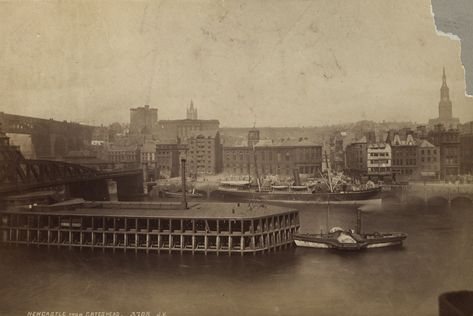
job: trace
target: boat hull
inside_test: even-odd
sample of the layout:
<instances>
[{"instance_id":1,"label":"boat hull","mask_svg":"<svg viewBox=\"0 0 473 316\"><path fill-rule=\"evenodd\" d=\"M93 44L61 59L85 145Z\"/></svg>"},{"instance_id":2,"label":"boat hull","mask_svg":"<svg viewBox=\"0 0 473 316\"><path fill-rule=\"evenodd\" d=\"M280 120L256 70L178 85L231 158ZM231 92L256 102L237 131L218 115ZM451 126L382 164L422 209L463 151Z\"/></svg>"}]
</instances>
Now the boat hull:
<instances>
[{"instance_id":1,"label":"boat hull","mask_svg":"<svg viewBox=\"0 0 473 316\"><path fill-rule=\"evenodd\" d=\"M407 234L401 233L385 233L383 234L367 234L358 236L356 242L352 243L341 243L332 235L310 234L296 234L293 236L296 246L320 249L333 249L347 251L353 251L372 248L382 248L387 247L402 246L404 239L407 238Z\"/></svg>"},{"instance_id":2,"label":"boat hull","mask_svg":"<svg viewBox=\"0 0 473 316\"><path fill-rule=\"evenodd\" d=\"M246 190L219 188L218 191L224 198L230 198L242 200L253 201L279 202L284 203L324 204L328 203L335 204L381 204L381 189L379 188L359 191L347 192L324 193L298 192L290 192L286 191L278 192L262 192Z\"/></svg>"},{"instance_id":3,"label":"boat hull","mask_svg":"<svg viewBox=\"0 0 473 316\"><path fill-rule=\"evenodd\" d=\"M166 198L182 198L182 192L176 192L162 191L162 196ZM202 195L197 193L187 193L186 196L188 198L202 198Z\"/></svg>"}]
</instances>

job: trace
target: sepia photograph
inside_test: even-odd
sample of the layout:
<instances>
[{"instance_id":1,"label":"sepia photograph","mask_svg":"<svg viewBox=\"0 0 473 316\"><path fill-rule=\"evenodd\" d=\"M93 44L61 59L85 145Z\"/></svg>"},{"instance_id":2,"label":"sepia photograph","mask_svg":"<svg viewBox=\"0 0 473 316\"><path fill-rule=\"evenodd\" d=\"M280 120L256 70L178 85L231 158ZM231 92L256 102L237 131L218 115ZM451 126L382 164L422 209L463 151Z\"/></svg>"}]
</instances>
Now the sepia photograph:
<instances>
[{"instance_id":1,"label":"sepia photograph","mask_svg":"<svg viewBox=\"0 0 473 316\"><path fill-rule=\"evenodd\" d=\"M145 316L226 315L473 316L473 0L0 0L0 316Z\"/></svg>"}]
</instances>

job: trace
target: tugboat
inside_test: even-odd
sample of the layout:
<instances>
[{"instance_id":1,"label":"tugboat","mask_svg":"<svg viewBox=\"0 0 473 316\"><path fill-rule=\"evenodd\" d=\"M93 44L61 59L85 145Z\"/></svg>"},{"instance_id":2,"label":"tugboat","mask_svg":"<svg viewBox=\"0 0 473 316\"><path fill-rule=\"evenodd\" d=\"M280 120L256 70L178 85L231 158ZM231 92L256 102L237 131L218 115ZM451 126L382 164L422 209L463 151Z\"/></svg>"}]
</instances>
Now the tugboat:
<instances>
[{"instance_id":1,"label":"tugboat","mask_svg":"<svg viewBox=\"0 0 473 316\"><path fill-rule=\"evenodd\" d=\"M338 227L334 227L327 233L314 234L310 233L300 234L294 234L293 237L295 244L300 247L306 247L324 249L330 249L354 251L370 248L378 248L396 246L402 246L403 242L407 237L407 233L397 232L385 232L361 233L361 210L357 209L357 226L356 231L351 229L347 230Z\"/></svg>"}]
</instances>

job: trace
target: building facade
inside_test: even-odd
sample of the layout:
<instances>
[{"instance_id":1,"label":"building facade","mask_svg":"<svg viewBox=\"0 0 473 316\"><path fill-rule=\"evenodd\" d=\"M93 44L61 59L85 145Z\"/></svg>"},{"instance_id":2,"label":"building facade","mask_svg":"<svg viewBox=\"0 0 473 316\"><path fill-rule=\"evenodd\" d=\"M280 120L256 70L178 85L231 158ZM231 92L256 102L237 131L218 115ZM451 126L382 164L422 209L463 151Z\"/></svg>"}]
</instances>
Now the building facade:
<instances>
[{"instance_id":1,"label":"building facade","mask_svg":"<svg viewBox=\"0 0 473 316\"><path fill-rule=\"evenodd\" d=\"M399 134L396 134L391 144L392 159L391 162L391 170L394 180L399 181L405 181L417 175L417 144L414 140L411 134L408 134L405 140L401 140Z\"/></svg>"},{"instance_id":2,"label":"building facade","mask_svg":"<svg viewBox=\"0 0 473 316\"><path fill-rule=\"evenodd\" d=\"M346 165L345 170L348 175L355 178L359 178L367 174L367 161L368 155L367 153L368 145L366 137L364 137L356 142L354 142L348 145L345 150L345 159Z\"/></svg>"},{"instance_id":3,"label":"building facade","mask_svg":"<svg viewBox=\"0 0 473 316\"><path fill-rule=\"evenodd\" d=\"M462 174L473 174L473 134L471 131L470 133L462 134L460 136L460 150L461 154L460 163L460 170Z\"/></svg>"},{"instance_id":4,"label":"building facade","mask_svg":"<svg viewBox=\"0 0 473 316\"><path fill-rule=\"evenodd\" d=\"M438 124L429 134L429 141L435 146L439 147L440 155L440 175L441 179L443 179L460 174L460 146L459 131L456 129L447 129L442 125Z\"/></svg>"},{"instance_id":5,"label":"building facade","mask_svg":"<svg viewBox=\"0 0 473 316\"><path fill-rule=\"evenodd\" d=\"M137 145L133 145L131 146L114 146L106 149L106 154L107 160L113 163L118 164L122 164L128 167L139 167L140 163L140 151Z\"/></svg>"},{"instance_id":6,"label":"building facade","mask_svg":"<svg viewBox=\"0 0 473 316\"><path fill-rule=\"evenodd\" d=\"M439 148L435 146L431 143L426 140L419 140L417 148L417 173L419 178L424 179L438 179L440 176L440 152Z\"/></svg>"},{"instance_id":7,"label":"building facade","mask_svg":"<svg viewBox=\"0 0 473 316\"><path fill-rule=\"evenodd\" d=\"M131 108L130 111L130 134L152 134L156 133L158 124L158 108L151 108L148 104L143 107Z\"/></svg>"},{"instance_id":8,"label":"building facade","mask_svg":"<svg viewBox=\"0 0 473 316\"><path fill-rule=\"evenodd\" d=\"M262 177L269 175L288 176L293 176L295 169L300 174L319 175L322 169L322 146L313 143L303 139L295 140L283 140L279 141L261 140L254 144L249 140L249 144L253 144L253 146L226 146L223 150L224 172L234 175L248 175ZM249 136L255 135L250 132Z\"/></svg>"},{"instance_id":9,"label":"building facade","mask_svg":"<svg viewBox=\"0 0 473 316\"><path fill-rule=\"evenodd\" d=\"M157 163L156 150L156 143L152 142L147 142L145 143L139 147L140 162L142 165L146 165L149 168L153 168L157 166L156 161Z\"/></svg>"},{"instance_id":10,"label":"building facade","mask_svg":"<svg viewBox=\"0 0 473 316\"><path fill-rule=\"evenodd\" d=\"M392 154L391 147L389 143L374 143L368 145L367 154L367 166L368 176L372 178L376 177L381 178L391 176L391 164Z\"/></svg>"},{"instance_id":11,"label":"building facade","mask_svg":"<svg viewBox=\"0 0 473 316\"><path fill-rule=\"evenodd\" d=\"M198 131L190 134L187 139L187 144L188 148L187 155L187 166L186 173L192 176L216 174L222 172L222 148L219 131Z\"/></svg>"},{"instance_id":12,"label":"building facade","mask_svg":"<svg viewBox=\"0 0 473 316\"><path fill-rule=\"evenodd\" d=\"M219 129L219 120L208 120L188 119L183 120L161 120L158 122L159 128L159 133L160 137L167 138L180 138L185 142L189 138L191 134L195 134L196 132L211 131L215 131Z\"/></svg>"},{"instance_id":13,"label":"building facade","mask_svg":"<svg viewBox=\"0 0 473 316\"><path fill-rule=\"evenodd\" d=\"M187 152L187 146L179 143L161 143L156 145L156 160L157 166L162 176L171 178L180 176L180 158L186 156Z\"/></svg>"}]
</instances>

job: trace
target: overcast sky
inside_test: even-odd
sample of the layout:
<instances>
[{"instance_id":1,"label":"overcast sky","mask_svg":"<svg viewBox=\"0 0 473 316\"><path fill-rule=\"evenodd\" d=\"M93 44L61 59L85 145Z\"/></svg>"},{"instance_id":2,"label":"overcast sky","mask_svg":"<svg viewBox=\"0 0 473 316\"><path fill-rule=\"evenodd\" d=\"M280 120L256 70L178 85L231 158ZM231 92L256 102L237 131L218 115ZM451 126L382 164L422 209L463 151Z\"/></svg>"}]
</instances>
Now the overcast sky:
<instances>
[{"instance_id":1,"label":"overcast sky","mask_svg":"<svg viewBox=\"0 0 473 316\"><path fill-rule=\"evenodd\" d=\"M460 117L462 122L473 119L473 99L465 97L464 71L460 59L460 43L436 33L429 0L323 0L305 1L287 0L195 1L106 2L0 2L0 111L25 115L96 124L129 121L129 108L148 104L159 109L159 119L183 118L191 98L199 109L199 118L218 118L223 126L286 126L310 126L361 120L408 120L423 122L437 116L442 69L445 64L455 116Z\"/></svg>"}]
</instances>

